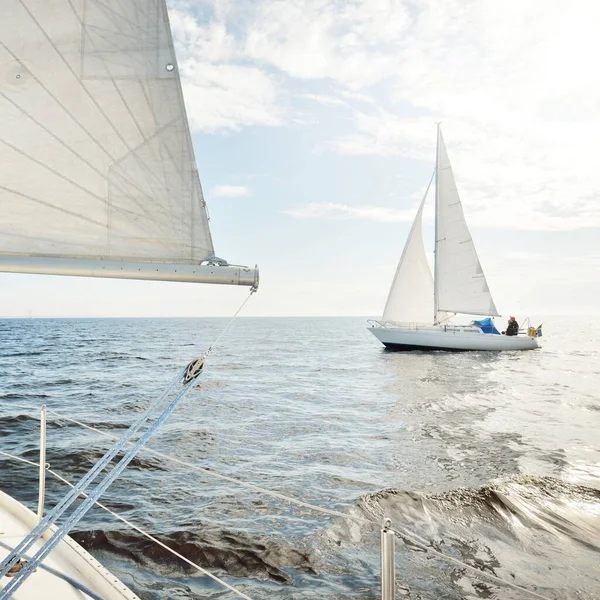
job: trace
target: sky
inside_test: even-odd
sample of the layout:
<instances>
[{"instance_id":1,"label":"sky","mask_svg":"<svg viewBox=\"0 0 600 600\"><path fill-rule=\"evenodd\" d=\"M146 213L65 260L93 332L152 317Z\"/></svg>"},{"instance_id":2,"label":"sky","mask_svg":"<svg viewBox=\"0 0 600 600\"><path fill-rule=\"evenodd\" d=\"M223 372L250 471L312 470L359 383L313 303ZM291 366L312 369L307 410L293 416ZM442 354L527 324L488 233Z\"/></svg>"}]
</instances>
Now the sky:
<instances>
[{"instance_id":1,"label":"sky","mask_svg":"<svg viewBox=\"0 0 600 600\"><path fill-rule=\"evenodd\" d=\"M209 210L216 255L236 264L260 265L261 287L242 313L248 316L380 315L414 214L432 174L435 161L436 122L440 121L470 230L497 307L502 314L597 314L600 294L600 173L596 140L600 138L600 84L595 57L600 55L600 5L586 0L476 1L456 0L171 0L168 4L200 176ZM248 288L0 274L0 317L197 316L229 316L248 294ZM425 241L433 242L431 201L425 211Z\"/></svg>"}]
</instances>

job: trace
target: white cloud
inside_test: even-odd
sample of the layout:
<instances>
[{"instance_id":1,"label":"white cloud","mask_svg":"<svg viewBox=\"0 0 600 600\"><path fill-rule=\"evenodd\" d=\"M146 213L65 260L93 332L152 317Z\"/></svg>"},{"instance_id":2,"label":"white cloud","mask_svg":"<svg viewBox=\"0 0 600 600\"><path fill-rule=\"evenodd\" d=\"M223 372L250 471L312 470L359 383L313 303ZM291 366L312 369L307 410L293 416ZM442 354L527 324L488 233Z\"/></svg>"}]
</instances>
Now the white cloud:
<instances>
[{"instance_id":1,"label":"white cloud","mask_svg":"<svg viewBox=\"0 0 600 600\"><path fill-rule=\"evenodd\" d=\"M491 124L481 127L461 119L443 127L446 146L469 223L489 226L541 230L568 230L586 227L600 227L600 172L595 167L595 136L590 136L590 128L600 130L600 123L556 123L551 129L533 121L516 131L511 125ZM429 162L433 170L435 163L435 126L432 118L400 118L387 111L380 110L373 114L356 111L354 117L355 132L325 143L321 147L345 155L361 155L398 156Z\"/></svg>"},{"instance_id":2,"label":"white cloud","mask_svg":"<svg viewBox=\"0 0 600 600\"><path fill-rule=\"evenodd\" d=\"M297 94L296 98L309 100L325 106L336 107L349 107L348 103L341 99L333 96L320 94L310 94L307 93L303 94Z\"/></svg>"},{"instance_id":3,"label":"white cloud","mask_svg":"<svg viewBox=\"0 0 600 600\"><path fill-rule=\"evenodd\" d=\"M286 122L299 127L321 127L323 131L315 149L345 155L395 156L434 163L435 121L442 120L452 162L469 222L526 229L564 230L600 226L600 171L596 167L595 141L600 135L600 87L593 76L593 56L600 54L600 41L594 28L600 17L600 6L583 0L560 0L544 5L508 0L499 8L493 0L465 1L458 11L455 4L428 0L414 4L405 0L206 0L199 2L175 0L171 17L180 60L189 115L194 129L209 132L238 129L248 126L281 126ZM327 139L328 123L317 106L351 109L352 120L333 139ZM296 116L283 108L282 97L306 101ZM193 13L201 6L202 19Z\"/></svg>"},{"instance_id":4,"label":"white cloud","mask_svg":"<svg viewBox=\"0 0 600 600\"><path fill-rule=\"evenodd\" d=\"M242 127L256 125L273 126L282 124L282 112L276 105L276 92L272 81L259 69L250 67L224 64L212 64L197 60L190 59L182 64L183 85L188 114L192 128L199 131L212 132L222 130L238 130Z\"/></svg>"},{"instance_id":5,"label":"white cloud","mask_svg":"<svg viewBox=\"0 0 600 600\"><path fill-rule=\"evenodd\" d=\"M227 13L225 5L218 3L215 18L201 25L186 3L178 3L169 13L174 36L188 115L192 129L207 132L227 130L237 130L245 126L279 126L283 120L283 112L277 101L277 89L273 78L258 66L246 64L239 52L235 37L228 31L225 23L218 20L220 14Z\"/></svg>"},{"instance_id":6,"label":"white cloud","mask_svg":"<svg viewBox=\"0 0 600 600\"><path fill-rule=\"evenodd\" d=\"M384 156L401 155L405 157L426 160L432 160L432 154L429 150L434 147L431 133L435 130L433 119L424 118L412 119L398 118L393 114L381 109L374 114L370 114L360 111L354 111L354 132L342 136L324 145L341 154L350 155L377 155Z\"/></svg>"},{"instance_id":7,"label":"white cloud","mask_svg":"<svg viewBox=\"0 0 600 600\"><path fill-rule=\"evenodd\" d=\"M483 265L487 279L499 310L505 314L517 312L523 316L530 314L560 314L565 313L598 314L595 300L600 292L600 282L596 275L600 269L600 254L583 254L579 256L566 256L548 260L547 256L542 260L535 254L529 257L523 254L510 260L508 256L488 256Z\"/></svg>"},{"instance_id":8,"label":"white cloud","mask_svg":"<svg viewBox=\"0 0 600 600\"><path fill-rule=\"evenodd\" d=\"M250 195L250 191L247 187L243 186L235 185L218 185L211 188L210 195L214 197L246 197Z\"/></svg>"},{"instance_id":9,"label":"white cloud","mask_svg":"<svg viewBox=\"0 0 600 600\"><path fill-rule=\"evenodd\" d=\"M600 41L595 27L600 18L600 5L581 0L523 4L517 0L509 0L500 6L492 0L464 1L458 11L456 4L431 0L415 3L399 0L263 0L257 4L245 27L243 53L257 64L274 66L296 81L319 80L341 87L336 96L372 111L356 111L352 129L332 140L317 143L318 150L327 149L345 155L400 156L433 162L434 121L443 121L459 186L471 211L479 211L482 222L497 214L497 225L539 229L571 229L600 226L600 172L596 167L595 141L600 135L600 87L592 75L596 67L593 57L600 54ZM313 100L334 106L333 99L314 92ZM375 95L380 105L369 102Z\"/></svg>"},{"instance_id":10,"label":"white cloud","mask_svg":"<svg viewBox=\"0 0 600 600\"><path fill-rule=\"evenodd\" d=\"M352 101L373 105L377 104L376 103L375 99L371 96L367 94L340 89L336 92L342 97Z\"/></svg>"},{"instance_id":11,"label":"white cloud","mask_svg":"<svg viewBox=\"0 0 600 600\"><path fill-rule=\"evenodd\" d=\"M311 79L330 78L353 90L359 90L393 73L394 63L383 46L403 35L410 23L407 4L398 0L355 0L351 1L303 0L265 0L258 5L247 36L245 50L249 57L272 65L298 79Z\"/></svg>"},{"instance_id":12,"label":"white cloud","mask_svg":"<svg viewBox=\"0 0 600 600\"><path fill-rule=\"evenodd\" d=\"M516 251L514 252L508 252L503 258L507 264L516 261L517 263L528 262L536 262L547 261L547 256L541 253L531 252Z\"/></svg>"},{"instance_id":13,"label":"white cloud","mask_svg":"<svg viewBox=\"0 0 600 600\"><path fill-rule=\"evenodd\" d=\"M365 205L366 206L350 206L343 204L326 202L324 203L310 203L304 206L297 208L284 210L283 213L296 218L303 219L334 220L347 220L354 219L376 221L400 221L404 222L413 220L415 215L415 210L404 210Z\"/></svg>"}]
</instances>

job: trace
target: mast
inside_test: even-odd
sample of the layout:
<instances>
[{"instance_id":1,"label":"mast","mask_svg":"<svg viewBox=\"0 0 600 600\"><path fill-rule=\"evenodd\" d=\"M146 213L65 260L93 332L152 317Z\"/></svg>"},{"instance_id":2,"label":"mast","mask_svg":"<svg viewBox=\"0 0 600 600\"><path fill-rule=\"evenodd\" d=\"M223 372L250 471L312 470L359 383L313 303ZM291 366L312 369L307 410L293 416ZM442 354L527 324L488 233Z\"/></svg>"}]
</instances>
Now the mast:
<instances>
[{"instance_id":1,"label":"mast","mask_svg":"<svg viewBox=\"0 0 600 600\"><path fill-rule=\"evenodd\" d=\"M438 325L438 225L439 203L439 183L440 133L440 124L438 121L437 126L436 157L435 176L435 207L434 254L434 325Z\"/></svg>"}]
</instances>

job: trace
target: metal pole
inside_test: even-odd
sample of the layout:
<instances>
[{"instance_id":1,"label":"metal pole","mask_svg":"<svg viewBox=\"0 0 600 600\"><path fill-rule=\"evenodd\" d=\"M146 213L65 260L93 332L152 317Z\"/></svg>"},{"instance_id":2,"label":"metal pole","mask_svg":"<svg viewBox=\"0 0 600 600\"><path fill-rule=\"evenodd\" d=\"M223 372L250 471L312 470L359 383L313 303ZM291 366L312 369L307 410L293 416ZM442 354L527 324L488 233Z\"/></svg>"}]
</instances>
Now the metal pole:
<instances>
[{"instance_id":1,"label":"metal pole","mask_svg":"<svg viewBox=\"0 0 600 600\"><path fill-rule=\"evenodd\" d=\"M184 265L161 263L90 259L57 258L38 256L22 256L1 254L0 259L0 272L61 275L87 277L188 282L251 286L258 287L259 281L259 269L241 266L201 265Z\"/></svg>"},{"instance_id":2,"label":"metal pole","mask_svg":"<svg viewBox=\"0 0 600 600\"><path fill-rule=\"evenodd\" d=\"M42 519L44 510L45 498L46 457L46 406L42 405L40 412L40 454L39 477L38 509L37 514L38 522Z\"/></svg>"},{"instance_id":3,"label":"metal pole","mask_svg":"<svg viewBox=\"0 0 600 600\"><path fill-rule=\"evenodd\" d=\"M438 242L439 200L439 189L440 167L440 139L441 133L440 124L438 121L437 126L436 159L435 176L435 201L434 252L434 325L437 325L439 321L439 292L439 284L438 265L439 261Z\"/></svg>"},{"instance_id":4,"label":"metal pole","mask_svg":"<svg viewBox=\"0 0 600 600\"><path fill-rule=\"evenodd\" d=\"M395 534L391 529L392 524L391 519L385 518L382 523L381 536L381 596L382 600L395 600L395 559L394 555L395 545Z\"/></svg>"}]
</instances>

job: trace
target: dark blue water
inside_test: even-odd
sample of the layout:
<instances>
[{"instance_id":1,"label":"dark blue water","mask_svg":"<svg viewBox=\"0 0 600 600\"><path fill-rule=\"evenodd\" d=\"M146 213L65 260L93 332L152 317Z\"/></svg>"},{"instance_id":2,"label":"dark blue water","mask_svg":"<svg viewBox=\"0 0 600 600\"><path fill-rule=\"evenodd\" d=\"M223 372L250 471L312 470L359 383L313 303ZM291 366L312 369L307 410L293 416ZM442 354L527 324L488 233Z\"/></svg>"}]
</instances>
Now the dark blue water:
<instances>
[{"instance_id":1,"label":"dark blue water","mask_svg":"<svg viewBox=\"0 0 600 600\"><path fill-rule=\"evenodd\" d=\"M384 514L432 542L436 549L556 600L600 598L600 322L581 319L547 319L542 349L524 353L388 353L366 329L363 318L241 318L234 323L210 358L201 381L149 445L196 464L325 507L373 519L373 525L359 525L282 502L143 453L106 494L104 503L254 598L376 598L379 594L379 524ZM43 404L111 433L120 433L190 359L204 351L228 321L224 319L54 320L0 320L0 449L37 460L39 406ZM231 593L189 569L97 508L79 525L75 536L143 599L234 597ZM477 580L465 571L397 542L397 573L401 596L414 599L527 598L524 593ZM108 447L106 438L62 420L50 420L48 435L48 463L66 478L76 481ZM0 488L34 508L37 500L37 472L32 468L0 457ZM48 507L65 489L50 479Z\"/></svg>"}]
</instances>

